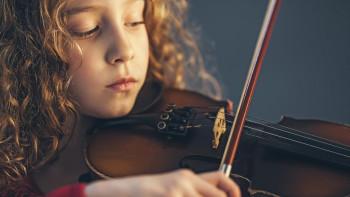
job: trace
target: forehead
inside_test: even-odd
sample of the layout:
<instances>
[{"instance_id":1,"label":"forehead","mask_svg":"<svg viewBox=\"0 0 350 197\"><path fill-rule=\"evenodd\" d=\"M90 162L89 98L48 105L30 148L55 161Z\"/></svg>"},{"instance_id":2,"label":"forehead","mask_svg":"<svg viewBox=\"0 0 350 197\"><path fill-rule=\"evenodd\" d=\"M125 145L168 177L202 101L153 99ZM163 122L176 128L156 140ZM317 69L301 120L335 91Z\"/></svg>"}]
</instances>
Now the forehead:
<instances>
[{"instance_id":1,"label":"forehead","mask_svg":"<svg viewBox=\"0 0 350 197\"><path fill-rule=\"evenodd\" d=\"M67 5L65 10L65 14L68 15L73 15L82 12L97 10L106 7L122 8L132 4L136 2L143 2L146 0L67 0Z\"/></svg>"},{"instance_id":2,"label":"forehead","mask_svg":"<svg viewBox=\"0 0 350 197\"><path fill-rule=\"evenodd\" d=\"M106 3L113 4L124 4L131 3L137 1L145 1L143 0L67 0L67 5L70 6L77 6L85 4L96 4L100 3L102 4Z\"/></svg>"}]
</instances>

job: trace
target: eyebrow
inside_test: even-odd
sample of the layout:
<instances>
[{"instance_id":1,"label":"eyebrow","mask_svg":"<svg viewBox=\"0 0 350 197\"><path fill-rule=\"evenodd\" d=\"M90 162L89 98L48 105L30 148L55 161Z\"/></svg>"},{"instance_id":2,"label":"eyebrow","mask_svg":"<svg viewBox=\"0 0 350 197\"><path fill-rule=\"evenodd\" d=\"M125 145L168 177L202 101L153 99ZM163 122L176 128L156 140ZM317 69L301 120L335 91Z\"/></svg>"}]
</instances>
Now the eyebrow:
<instances>
[{"instance_id":1,"label":"eyebrow","mask_svg":"<svg viewBox=\"0 0 350 197\"><path fill-rule=\"evenodd\" d=\"M68 9L64 12L64 15L73 15L83 12L93 11L97 11L102 9L102 6L94 5L90 5L86 6L79 6ZM125 0L127 1L123 4L129 4L133 2L140 1L146 1L144 0Z\"/></svg>"},{"instance_id":2,"label":"eyebrow","mask_svg":"<svg viewBox=\"0 0 350 197\"><path fill-rule=\"evenodd\" d=\"M102 8L99 6L91 5L93 6L80 6L74 7L69 9L64 12L64 15L74 15L82 12L95 11L99 10Z\"/></svg>"}]
</instances>

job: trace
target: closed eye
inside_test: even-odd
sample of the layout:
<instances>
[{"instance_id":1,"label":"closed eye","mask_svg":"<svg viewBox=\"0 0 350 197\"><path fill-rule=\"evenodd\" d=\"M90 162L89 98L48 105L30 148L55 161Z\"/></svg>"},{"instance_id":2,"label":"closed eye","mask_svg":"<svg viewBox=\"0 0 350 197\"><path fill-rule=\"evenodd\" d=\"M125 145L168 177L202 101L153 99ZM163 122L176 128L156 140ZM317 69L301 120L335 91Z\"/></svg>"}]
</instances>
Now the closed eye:
<instances>
[{"instance_id":1,"label":"closed eye","mask_svg":"<svg viewBox=\"0 0 350 197\"><path fill-rule=\"evenodd\" d=\"M136 27L136 26L145 24L145 22L143 21L138 21L136 22L126 23L126 26L131 27Z\"/></svg>"},{"instance_id":2,"label":"closed eye","mask_svg":"<svg viewBox=\"0 0 350 197\"><path fill-rule=\"evenodd\" d=\"M96 27L90 30L82 32L71 31L71 34L76 37L81 38L87 38L91 36L96 32L99 30L99 26L96 26Z\"/></svg>"}]
</instances>

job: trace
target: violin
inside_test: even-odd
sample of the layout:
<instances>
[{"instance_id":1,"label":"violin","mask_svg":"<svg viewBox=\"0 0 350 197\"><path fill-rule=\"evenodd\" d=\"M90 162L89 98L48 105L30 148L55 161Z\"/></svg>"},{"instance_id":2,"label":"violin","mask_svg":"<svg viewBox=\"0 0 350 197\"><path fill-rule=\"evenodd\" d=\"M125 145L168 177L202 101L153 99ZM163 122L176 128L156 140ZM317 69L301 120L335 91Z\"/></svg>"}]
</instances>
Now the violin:
<instances>
[{"instance_id":1,"label":"violin","mask_svg":"<svg viewBox=\"0 0 350 197\"><path fill-rule=\"evenodd\" d=\"M195 92L162 87L159 83L152 83L146 85L140 94L152 102L148 105L144 104L144 99L138 99L136 106L131 114L126 117L100 121L88 134L87 146L84 152L86 162L91 171L90 175L93 179L119 177L133 175L165 172L181 168L188 168L196 172L212 171L218 169L228 138L227 128L231 127L234 114L226 112L227 101L217 101ZM301 120L285 117L278 123L271 123L260 120L247 120L245 124L242 138L231 177L241 186L243 196L345 196L350 194L350 127L334 123L318 120Z\"/></svg>"},{"instance_id":2,"label":"violin","mask_svg":"<svg viewBox=\"0 0 350 197\"><path fill-rule=\"evenodd\" d=\"M132 113L126 117L100 121L88 134L87 146L84 151L85 160L91 171L90 178L108 178L150 173L159 173L181 168L188 168L196 172L208 171L218 169L228 176L232 177L239 184L243 196L350 196L350 127L321 120L301 120L285 117L278 123L271 123L259 120L250 120L246 118L249 106L267 47L280 2L280 0L270 0L265 18L239 105L235 114L224 111L228 106L227 102L214 100L195 92L168 88L164 88L158 83L153 81L146 83L138 98Z\"/></svg>"}]
</instances>

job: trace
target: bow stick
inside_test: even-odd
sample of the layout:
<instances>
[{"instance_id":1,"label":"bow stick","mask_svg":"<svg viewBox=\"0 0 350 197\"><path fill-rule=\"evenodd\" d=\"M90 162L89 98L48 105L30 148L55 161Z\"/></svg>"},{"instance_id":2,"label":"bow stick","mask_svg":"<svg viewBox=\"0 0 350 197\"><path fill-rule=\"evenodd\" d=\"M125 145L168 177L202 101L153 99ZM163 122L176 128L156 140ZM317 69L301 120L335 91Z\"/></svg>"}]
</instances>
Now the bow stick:
<instances>
[{"instance_id":1,"label":"bow stick","mask_svg":"<svg viewBox=\"0 0 350 197\"><path fill-rule=\"evenodd\" d=\"M278 11L280 7L281 0L269 0L268 6L262 26L260 31L259 36L250 66L248 74L238 107L230 133L223 157L221 162L219 171L222 171L227 177L230 175L233 163L236 153L242 131L249 107L253 94L264 57L266 53L271 36L274 23L275 23Z\"/></svg>"}]
</instances>

